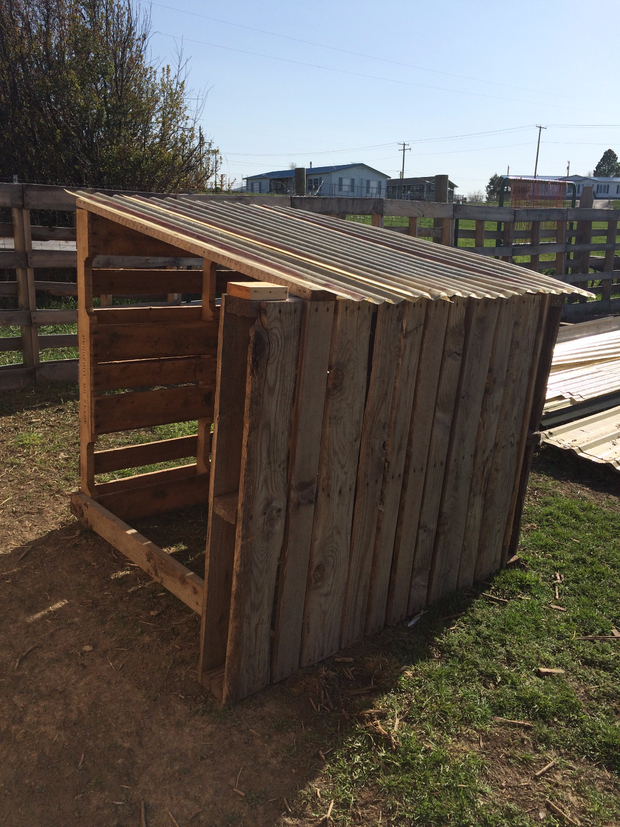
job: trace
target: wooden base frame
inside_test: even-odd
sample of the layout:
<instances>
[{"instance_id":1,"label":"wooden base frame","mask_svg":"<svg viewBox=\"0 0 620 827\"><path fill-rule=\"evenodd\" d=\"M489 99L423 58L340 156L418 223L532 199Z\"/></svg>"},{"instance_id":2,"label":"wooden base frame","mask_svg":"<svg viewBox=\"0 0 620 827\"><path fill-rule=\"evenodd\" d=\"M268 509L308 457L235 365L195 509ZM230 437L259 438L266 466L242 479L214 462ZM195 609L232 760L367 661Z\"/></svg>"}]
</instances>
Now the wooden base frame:
<instances>
[{"instance_id":1,"label":"wooden base frame","mask_svg":"<svg viewBox=\"0 0 620 827\"><path fill-rule=\"evenodd\" d=\"M204 581L182 564L90 497L81 493L74 493L71 498L71 511L83 524L97 533L182 601L196 613L201 614L202 609Z\"/></svg>"}]
</instances>

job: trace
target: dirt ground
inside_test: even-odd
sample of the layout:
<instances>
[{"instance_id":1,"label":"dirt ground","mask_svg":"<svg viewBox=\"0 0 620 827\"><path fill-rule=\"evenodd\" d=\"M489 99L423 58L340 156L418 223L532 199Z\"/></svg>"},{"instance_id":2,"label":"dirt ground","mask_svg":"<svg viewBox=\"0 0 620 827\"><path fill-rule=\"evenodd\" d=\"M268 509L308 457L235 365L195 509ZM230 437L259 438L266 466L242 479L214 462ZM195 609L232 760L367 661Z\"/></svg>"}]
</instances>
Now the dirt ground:
<instances>
[{"instance_id":1,"label":"dirt ground","mask_svg":"<svg viewBox=\"0 0 620 827\"><path fill-rule=\"evenodd\" d=\"M82 528L69 512L67 495L77 487L77 390L53 388L19 393L0 401L0 630L0 827L176 827L316 825L303 792L320 787L323 762L358 709L372 705L372 682L380 689L389 676L381 675L380 639L355 649L355 682L345 676L347 666L333 659L223 711L197 681L199 618L95 534ZM205 511L193 510L135 526L200 572L206 524ZM523 789L525 782L503 758L516 733L474 744L492 765L491 782L516 801L526 798L533 809L545 805L539 793ZM371 800L357 823L377 824Z\"/></svg>"}]
</instances>

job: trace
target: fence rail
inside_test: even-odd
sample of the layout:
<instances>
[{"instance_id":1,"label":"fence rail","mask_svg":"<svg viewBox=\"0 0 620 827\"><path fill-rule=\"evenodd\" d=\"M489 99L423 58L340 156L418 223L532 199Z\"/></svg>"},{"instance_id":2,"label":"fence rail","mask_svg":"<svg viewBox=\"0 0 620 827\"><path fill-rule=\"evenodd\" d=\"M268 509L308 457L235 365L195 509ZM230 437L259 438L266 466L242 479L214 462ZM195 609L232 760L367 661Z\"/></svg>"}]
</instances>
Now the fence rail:
<instances>
[{"instance_id":1,"label":"fence rail","mask_svg":"<svg viewBox=\"0 0 620 827\"><path fill-rule=\"evenodd\" d=\"M620 311L620 245L618 239L619 210L568 208L519 209L373 198L218 194L188 196L195 199L287 206L338 217L370 220L371 224L437 243L462 248L472 253L503 259L537 271L544 271L564 281L596 292L596 302L579 298L565 305L563 319L583 318ZM76 347L76 333L49 333L41 328L75 324L77 315L73 309L49 309L36 305L46 296L69 300L77 295L75 235L71 213L75 213L75 197L63 187L21 184L0 184L0 353L21 353L21 363L0 365L0 388L13 389L34 385L38 380L61 379L77 381L77 359L46 359L57 350ZM142 259L100 256L93 261L94 268L142 267L147 268L183 268L202 265L201 260L191 258L151 257ZM19 328L2 336L2 328ZM155 197L177 197L152 192ZM54 270L63 273L56 280Z\"/></svg>"}]
</instances>

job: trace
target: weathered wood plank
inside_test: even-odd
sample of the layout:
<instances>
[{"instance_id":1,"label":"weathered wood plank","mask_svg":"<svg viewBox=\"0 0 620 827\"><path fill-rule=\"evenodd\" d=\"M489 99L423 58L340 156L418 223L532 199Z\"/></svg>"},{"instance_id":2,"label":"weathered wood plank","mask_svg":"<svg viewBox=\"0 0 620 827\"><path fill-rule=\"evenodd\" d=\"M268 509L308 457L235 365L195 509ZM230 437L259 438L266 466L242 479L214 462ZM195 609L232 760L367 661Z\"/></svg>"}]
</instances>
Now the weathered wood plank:
<instances>
[{"instance_id":1,"label":"weathered wood plank","mask_svg":"<svg viewBox=\"0 0 620 827\"><path fill-rule=\"evenodd\" d=\"M418 367L403 478L386 613L386 623L395 624L406 617L412 576L417 532L429 451L442 358L451 303L440 301L428 303Z\"/></svg>"},{"instance_id":2,"label":"weathered wood plank","mask_svg":"<svg viewBox=\"0 0 620 827\"><path fill-rule=\"evenodd\" d=\"M196 476L197 470L196 463L191 463L186 465L163 469L152 472L140 473L116 479L108 482L95 484L94 489L95 496L97 500L106 495L131 491L144 488L149 486L166 484L190 477Z\"/></svg>"},{"instance_id":3,"label":"weathered wood plank","mask_svg":"<svg viewBox=\"0 0 620 827\"><path fill-rule=\"evenodd\" d=\"M471 586L474 581L476 561L478 553L480 531L486 494L497 434L498 421L506 386L506 375L508 368L515 318L519 316L527 305L527 299L523 297L509 300L499 300L499 311L489 368L476 439L474 463L469 491L469 500L457 584L458 589Z\"/></svg>"},{"instance_id":4,"label":"weathered wood plank","mask_svg":"<svg viewBox=\"0 0 620 827\"><path fill-rule=\"evenodd\" d=\"M329 365L329 375L323 424L317 495L315 510L300 662L304 665L312 664L336 652L340 643L341 611L346 585L355 491L355 483L359 454L367 380L368 352L373 305L367 302L356 302L338 299L336 308Z\"/></svg>"},{"instance_id":5,"label":"weathered wood plank","mask_svg":"<svg viewBox=\"0 0 620 827\"><path fill-rule=\"evenodd\" d=\"M412 576L409 595L408 614L414 614L428 602L428 588L432 581L432 563L441 499L446 473L446 466L461 370L466 330L470 323L468 308L473 300L455 299L450 308L434 414L417 534Z\"/></svg>"},{"instance_id":6,"label":"weathered wood plank","mask_svg":"<svg viewBox=\"0 0 620 827\"><path fill-rule=\"evenodd\" d=\"M247 381L243 449L236 534L234 570L223 695L224 702L230 702L251 694L269 683L271 658L271 625L276 587L276 578L284 534L287 501L289 428L294 395L303 302L267 302L251 332L250 365Z\"/></svg>"},{"instance_id":7,"label":"weathered wood plank","mask_svg":"<svg viewBox=\"0 0 620 827\"><path fill-rule=\"evenodd\" d=\"M100 268L93 270L93 290L95 295L109 294L114 295L137 295L166 294L170 292L191 293L202 293L202 286L203 274L200 270L137 269L118 269Z\"/></svg>"},{"instance_id":8,"label":"weathered wood plank","mask_svg":"<svg viewBox=\"0 0 620 827\"><path fill-rule=\"evenodd\" d=\"M391 409L406 302L396 305L385 303L378 307L369 384L364 414L357 478L349 564L342 619L340 647L345 648L362 639L364 632L370 585L370 579L377 526L380 515L380 499L386 461L386 444L391 416Z\"/></svg>"},{"instance_id":9,"label":"weathered wood plank","mask_svg":"<svg viewBox=\"0 0 620 827\"><path fill-rule=\"evenodd\" d=\"M71 498L71 511L82 523L96 532L196 612L200 614L202 605L203 580L136 531L100 504L81 493L74 493Z\"/></svg>"},{"instance_id":10,"label":"weathered wood plank","mask_svg":"<svg viewBox=\"0 0 620 827\"><path fill-rule=\"evenodd\" d=\"M94 401L94 425L95 433L100 434L192 420L213 415L213 391L199 386L184 386L150 391L133 392L96 397Z\"/></svg>"},{"instance_id":11,"label":"weathered wood plank","mask_svg":"<svg viewBox=\"0 0 620 827\"><path fill-rule=\"evenodd\" d=\"M197 442L197 435L189 436L127 446L101 451L94 453L94 474L108 473L119 470L189 457L196 456Z\"/></svg>"},{"instance_id":12,"label":"weathered wood plank","mask_svg":"<svg viewBox=\"0 0 620 827\"><path fill-rule=\"evenodd\" d=\"M528 381L539 318L539 305L544 296L523 296L522 300L523 306L515 321L503 397L498 422L497 433L482 512L477 557L474 575L475 580L483 579L499 568L501 557L501 549L514 477Z\"/></svg>"},{"instance_id":13,"label":"weathered wood plank","mask_svg":"<svg viewBox=\"0 0 620 827\"><path fill-rule=\"evenodd\" d=\"M380 498L379 516L374 544L373 560L365 632L370 634L380 631L385 624L386 610L399 509L407 447L426 311L428 302L422 299L414 303L407 302L399 353L386 444L385 467Z\"/></svg>"},{"instance_id":14,"label":"weathered wood plank","mask_svg":"<svg viewBox=\"0 0 620 827\"><path fill-rule=\"evenodd\" d=\"M98 362L106 362L145 358L181 356L214 353L217 348L217 320L210 322L189 322L170 325L156 324L104 325L95 329L93 339L93 359Z\"/></svg>"},{"instance_id":15,"label":"weathered wood plank","mask_svg":"<svg viewBox=\"0 0 620 827\"><path fill-rule=\"evenodd\" d=\"M34 271L29 263L26 267L17 267L16 272L16 277L18 292L18 305L20 310L36 311L36 297L34 279ZM29 210L12 209L15 251L28 255L32 249L32 242L30 230L30 214ZM21 335L24 367L36 367L39 361L39 346L37 330L33 325L21 325L20 331Z\"/></svg>"},{"instance_id":16,"label":"weathered wood plank","mask_svg":"<svg viewBox=\"0 0 620 827\"><path fill-rule=\"evenodd\" d=\"M47 349L64 348L73 348L78 346L78 338L77 334L54 334L50 335L42 335L38 337L39 350Z\"/></svg>"},{"instance_id":17,"label":"weathered wood plank","mask_svg":"<svg viewBox=\"0 0 620 827\"><path fill-rule=\"evenodd\" d=\"M94 405L95 393L92 382L92 329L96 324L96 320L91 318L89 314L92 309L92 256L89 249L90 217L84 210L76 210L77 252L78 323L79 357L79 387L80 391L79 406L80 436L80 482L82 494L92 495L94 486L94 467L93 463L94 445L97 437L94 420Z\"/></svg>"},{"instance_id":18,"label":"weathered wood plank","mask_svg":"<svg viewBox=\"0 0 620 827\"><path fill-rule=\"evenodd\" d=\"M15 351L23 351L23 341L21 337L4 337L0 339L0 352ZM33 367L31 364L29 367Z\"/></svg>"},{"instance_id":19,"label":"weathered wood plank","mask_svg":"<svg viewBox=\"0 0 620 827\"><path fill-rule=\"evenodd\" d=\"M191 383L199 381L211 387L215 386L216 356L196 356L175 358L138 360L106 363L93 366L93 389L99 391Z\"/></svg>"},{"instance_id":20,"label":"weathered wood plank","mask_svg":"<svg viewBox=\"0 0 620 827\"><path fill-rule=\"evenodd\" d=\"M531 464L537 443L530 439L539 429L546 397L546 390L565 297L552 296L548 302L541 302L541 317L526 403L526 416L523 422L517 468L502 550L502 565L515 553L518 545L521 522Z\"/></svg>"},{"instance_id":21,"label":"weathered wood plank","mask_svg":"<svg viewBox=\"0 0 620 827\"><path fill-rule=\"evenodd\" d=\"M97 495L97 501L121 519L133 521L140 518L155 516L175 510L201 504L206 505L209 485L209 474L192 474L188 476L175 478L164 482L148 485L143 487Z\"/></svg>"},{"instance_id":22,"label":"weathered wood plank","mask_svg":"<svg viewBox=\"0 0 620 827\"><path fill-rule=\"evenodd\" d=\"M60 382L69 382L77 384L79 380L79 373L78 369L79 359L64 359L62 360L53 360L42 362L36 367L36 373L37 381Z\"/></svg>"},{"instance_id":23,"label":"weathered wood plank","mask_svg":"<svg viewBox=\"0 0 620 827\"><path fill-rule=\"evenodd\" d=\"M450 437L450 444L445 469L445 479L439 512L429 587L428 602L433 602L456 589L463 548L475 454L477 430L481 418L483 402L500 303L498 300L470 301L468 325L454 416Z\"/></svg>"},{"instance_id":24,"label":"weathered wood plank","mask_svg":"<svg viewBox=\"0 0 620 827\"><path fill-rule=\"evenodd\" d=\"M117 324L173 324L202 321L202 307L198 305L185 305L183 306L155 306L133 307L107 307L97 308L92 311L97 320L98 325Z\"/></svg>"},{"instance_id":25,"label":"weathered wood plank","mask_svg":"<svg viewBox=\"0 0 620 827\"><path fill-rule=\"evenodd\" d=\"M249 343L249 332L255 320L228 312L228 296L223 296L221 308L213 441L212 448L205 568L205 584L201 633L199 674L201 683L211 688L210 672L224 665L228 634L235 540L235 527L214 510L214 499L239 491Z\"/></svg>"},{"instance_id":26,"label":"weathered wood plank","mask_svg":"<svg viewBox=\"0 0 620 827\"><path fill-rule=\"evenodd\" d=\"M271 675L273 681L278 681L294 673L299 665L303 618L314 513L317 494L317 479L328 372L330 347L335 307L335 302L306 302L302 322L296 395L291 422L291 450L289 480L289 496L279 575Z\"/></svg>"}]
</instances>

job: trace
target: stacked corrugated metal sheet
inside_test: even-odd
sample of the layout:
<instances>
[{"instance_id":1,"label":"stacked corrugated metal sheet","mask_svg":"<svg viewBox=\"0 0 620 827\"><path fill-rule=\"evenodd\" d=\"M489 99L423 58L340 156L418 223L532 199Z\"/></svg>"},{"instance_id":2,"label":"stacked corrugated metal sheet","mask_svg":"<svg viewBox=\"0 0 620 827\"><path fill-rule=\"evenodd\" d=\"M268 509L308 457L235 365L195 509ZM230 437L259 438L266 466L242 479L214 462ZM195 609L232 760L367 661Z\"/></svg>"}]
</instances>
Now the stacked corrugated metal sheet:
<instances>
[{"instance_id":1,"label":"stacked corrugated metal sheet","mask_svg":"<svg viewBox=\"0 0 620 827\"><path fill-rule=\"evenodd\" d=\"M542 424L550 426L543 433L543 439L551 444L572 450L596 462L607 463L620 470L620 360L620 318L612 318L571 326L561 330L555 348Z\"/></svg>"}]
</instances>

